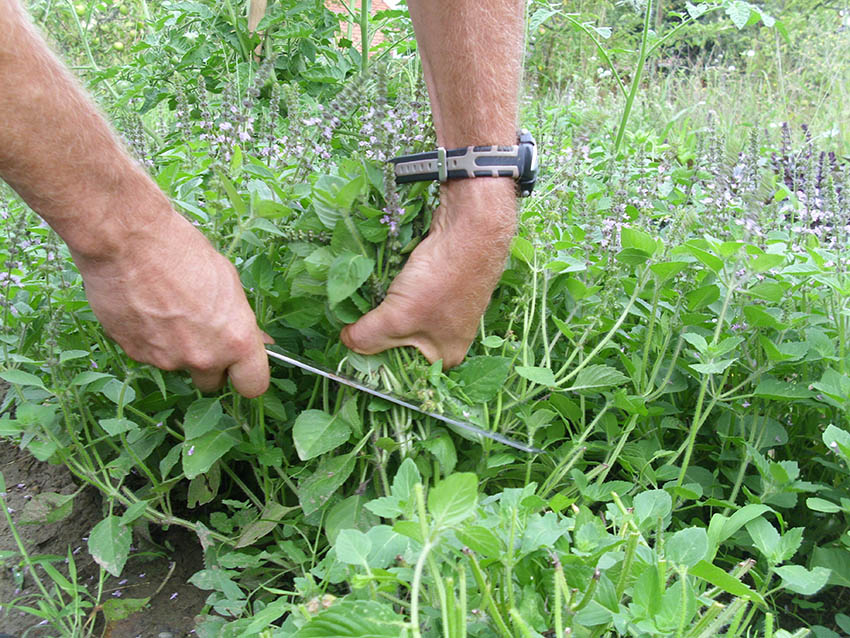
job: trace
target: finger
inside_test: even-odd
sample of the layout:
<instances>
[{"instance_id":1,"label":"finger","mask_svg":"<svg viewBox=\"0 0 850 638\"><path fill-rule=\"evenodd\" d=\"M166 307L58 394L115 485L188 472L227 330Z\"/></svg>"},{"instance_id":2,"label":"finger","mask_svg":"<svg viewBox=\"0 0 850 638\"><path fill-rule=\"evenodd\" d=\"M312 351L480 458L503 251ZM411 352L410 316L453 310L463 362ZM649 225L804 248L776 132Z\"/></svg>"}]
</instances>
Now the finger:
<instances>
[{"instance_id":1,"label":"finger","mask_svg":"<svg viewBox=\"0 0 850 638\"><path fill-rule=\"evenodd\" d=\"M403 336L388 335L388 327L391 311L386 304L382 304L360 318L357 322L345 326L341 332L340 338L347 347L358 353L367 355L376 354L390 348L409 344L411 342Z\"/></svg>"},{"instance_id":2,"label":"finger","mask_svg":"<svg viewBox=\"0 0 850 638\"><path fill-rule=\"evenodd\" d=\"M253 398L261 395L269 388L270 374L268 358L263 347L263 339L258 334L257 347L253 349L249 355L232 364L227 371L234 388L238 393L248 398Z\"/></svg>"},{"instance_id":3,"label":"finger","mask_svg":"<svg viewBox=\"0 0 850 638\"><path fill-rule=\"evenodd\" d=\"M208 370L190 369L191 378L195 386L202 392L212 392L221 388L224 384L226 380L226 372L222 369Z\"/></svg>"},{"instance_id":4,"label":"finger","mask_svg":"<svg viewBox=\"0 0 850 638\"><path fill-rule=\"evenodd\" d=\"M274 338L264 331L261 331L263 343L267 345L273 345L276 343L275 342Z\"/></svg>"},{"instance_id":5,"label":"finger","mask_svg":"<svg viewBox=\"0 0 850 638\"><path fill-rule=\"evenodd\" d=\"M342 331L340 337L342 341L347 347L356 352L367 355L375 354L391 348L406 346L413 346L419 349L431 364L444 356L430 339L420 334L400 334L388 327L398 323L393 320L393 313L398 312L384 303L360 318L356 323L345 326Z\"/></svg>"}]
</instances>

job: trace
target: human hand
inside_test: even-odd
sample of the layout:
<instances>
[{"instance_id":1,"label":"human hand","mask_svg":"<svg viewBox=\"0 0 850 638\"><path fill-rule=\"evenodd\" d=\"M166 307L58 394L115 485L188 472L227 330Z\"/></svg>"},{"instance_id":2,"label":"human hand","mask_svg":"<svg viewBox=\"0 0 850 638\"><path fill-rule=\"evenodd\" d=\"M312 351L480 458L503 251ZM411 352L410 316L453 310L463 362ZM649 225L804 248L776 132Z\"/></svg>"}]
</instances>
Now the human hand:
<instances>
[{"instance_id":1,"label":"human hand","mask_svg":"<svg viewBox=\"0 0 850 638\"><path fill-rule=\"evenodd\" d=\"M204 236L181 216L170 210L151 232L129 237L120 254L94 259L74 255L83 278L90 305L110 338L114 339L132 359L166 370L187 369L199 390L211 391L221 387L229 376L237 392L249 398L265 393L269 383L269 367L263 344L272 341L258 327L234 266L213 248Z\"/></svg>"},{"instance_id":2,"label":"human hand","mask_svg":"<svg viewBox=\"0 0 850 638\"><path fill-rule=\"evenodd\" d=\"M462 361L475 336L480 318L503 271L516 225L516 194L513 180L502 178L475 178L444 183L441 190L441 202L433 217L430 233L414 250L402 271L392 283L383 302L356 322L345 327L341 334L342 343L360 354L374 354L389 348L407 345L416 346L431 363L441 358L445 367L454 367Z\"/></svg>"}]
</instances>

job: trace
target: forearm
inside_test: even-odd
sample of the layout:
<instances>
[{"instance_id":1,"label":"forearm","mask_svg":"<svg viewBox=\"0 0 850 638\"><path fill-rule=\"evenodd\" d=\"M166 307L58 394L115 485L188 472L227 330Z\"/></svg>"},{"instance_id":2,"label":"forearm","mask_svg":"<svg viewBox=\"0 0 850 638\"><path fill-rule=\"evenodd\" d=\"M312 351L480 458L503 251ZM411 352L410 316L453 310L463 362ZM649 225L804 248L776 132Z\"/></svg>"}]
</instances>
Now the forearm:
<instances>
[{"instance_id":1,"label":"forearm","mask_svg":"<svg viewBox=\"0 0 850 638\"><path fill-rule=\"evenodd\" d=\"M151 226L173 215L170 204L152 181L127 153L99 111L34 29L17 0L0 0L0 160L0 175L38 213L53 227L79 259L100 259L119 255L135 236L152 232Z\"/></svg>"},{"instance_id":2,"label":"forearm","mask_svg":"<svg viewBox=\"0 0 850 638\"><path fill-rule=\"evenodd\" d=\"M432 110L439 144L448 148L455 146L516 143L516 125L523 50L524 0L409 0L408 4L416 34L432 105Z\"/></svg>"}]
</instances>

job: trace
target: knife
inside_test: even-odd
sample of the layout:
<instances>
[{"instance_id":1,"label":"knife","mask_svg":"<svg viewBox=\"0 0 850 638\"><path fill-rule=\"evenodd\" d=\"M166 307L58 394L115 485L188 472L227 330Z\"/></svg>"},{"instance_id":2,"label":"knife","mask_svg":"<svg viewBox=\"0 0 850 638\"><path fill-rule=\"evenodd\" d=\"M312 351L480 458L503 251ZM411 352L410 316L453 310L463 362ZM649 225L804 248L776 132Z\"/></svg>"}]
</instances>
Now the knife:
<instances>
[{"instance_id":1,"label":"knife","mask_svg":"<svg viewBox=\"0 0 850 638\"><path fill-rule=\"evenodd\" d=\"M378 390L360 382L331 371L314 362L307 362L285 353L266 348L267 355L274 360L292 365L309 372L326 378L406 408L449 424L473 434L487 438L522 451L535 454L542 454L543 450L514 440L499 433L485 430L471 423L452 418L438 413L426 410L415 403L398 397L390 393Z\"/></svg>"}]
</instances>

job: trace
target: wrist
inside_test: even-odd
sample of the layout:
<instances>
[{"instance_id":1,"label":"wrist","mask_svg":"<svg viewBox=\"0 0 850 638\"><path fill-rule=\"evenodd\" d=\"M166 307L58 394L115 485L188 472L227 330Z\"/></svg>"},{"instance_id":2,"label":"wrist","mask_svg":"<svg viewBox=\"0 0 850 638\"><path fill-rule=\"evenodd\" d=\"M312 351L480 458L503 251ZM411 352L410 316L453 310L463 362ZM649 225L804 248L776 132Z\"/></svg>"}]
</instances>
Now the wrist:
<instances>
[{"instance_id":1,"label":"wrist","mask_svg":"<svg viewBox=\"0 0 850 638\"><path fill-rule=\"evenodd\" d=\"M511 237L516 233L517 199L515 182L512 178L492 177L473 178L447 181L440 185L440 207L445 210L449 218L445 221L450 225L457 225L464 228L466 232L482 233L490 237Z\"/></svg>"},{"instance_id":2,"label":"wrist","mask_svg":"<svg viewBox=\"0 0 850 638\"><path fill-rule=\"evenodd\" d=\"M90 263L110 263L125 259L138 251L139 247L155 242L157 237L169 231L165 228L178 219L184 221L174 210L167 198L142 169L129 161L126 169L106 183L102 182L81 190L72 201L77 214L63 217L52 225L68 245L75 260Z\"/></svg>"}]
</instances>

